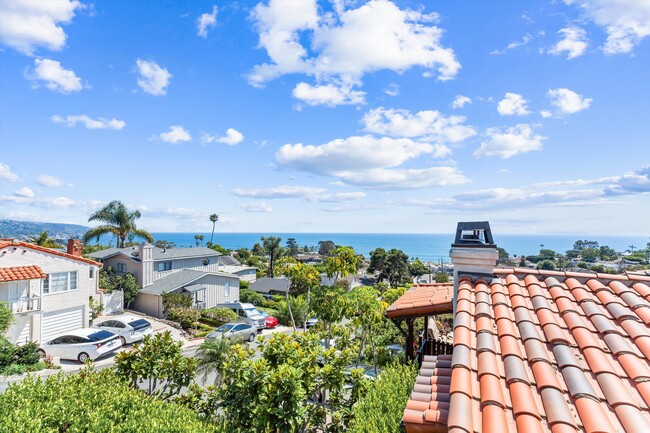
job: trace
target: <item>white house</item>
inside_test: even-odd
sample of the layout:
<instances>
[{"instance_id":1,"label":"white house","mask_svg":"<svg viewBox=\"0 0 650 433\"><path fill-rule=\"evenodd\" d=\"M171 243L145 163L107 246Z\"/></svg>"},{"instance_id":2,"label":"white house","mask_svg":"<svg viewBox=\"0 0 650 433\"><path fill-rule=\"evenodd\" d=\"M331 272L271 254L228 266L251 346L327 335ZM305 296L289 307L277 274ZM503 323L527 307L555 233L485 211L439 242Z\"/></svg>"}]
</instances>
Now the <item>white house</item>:
<instances>
[{"instance_id":1,"label":"white house","mask_svg":"<svg viewBox=\"0 0 650 433\"><path fill-rule=\"evenodd\" d=\"M239 277L233 274L221 272L219 266L220 253L208 248L174 248L168 249L156 248L149 244L120 249L113 248L92 253L90 257L99 260L107 267L111 267L119 274L132 273L142 288L133 304L132 308L154 317L163 318L162 293L185 293L193 297L195 308L201 309L214 307L218 304L239 299Z\"/></svg>"},{"instance_id":2,"label":"white house","mask_svg":"<svg viewBox=\"0 0 650 433\"><path fill-rule=\"evenodd\" d=\"M44 342L61 333L77 328L88 326L90 313L89 298L98 295L98 272L101 267L100 263L81 257L81 241L72 239L68 242L67 253L12 239L0 239L0 302L7 302L14 313L14 322L7 332L7 336L11 342L20 344L30 341Z\"/></svg>"},{"instance_id":3,"label":"white house","mask_svg":"<svg viewBox=\"0 0 650 433\"><path fill-rule=\"evenodd\" d=\"M223 272L234 274L238 276L242 280L248 281L250 283L256 282L257 271L257 267L247 266L243 266L238 260L231 256L223 256L223 255L218 258L218 271Z\"/></svg>"}]
</instances>

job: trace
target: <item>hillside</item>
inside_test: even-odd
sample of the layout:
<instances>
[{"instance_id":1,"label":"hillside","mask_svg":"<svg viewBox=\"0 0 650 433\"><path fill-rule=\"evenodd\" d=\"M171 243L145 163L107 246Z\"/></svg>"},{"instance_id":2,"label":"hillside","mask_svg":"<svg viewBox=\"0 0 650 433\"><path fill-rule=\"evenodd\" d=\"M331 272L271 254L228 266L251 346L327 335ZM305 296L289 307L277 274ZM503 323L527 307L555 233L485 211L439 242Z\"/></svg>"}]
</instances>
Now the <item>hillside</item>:
<instances>
[{"instance_id":1,"label":"hillside","mask_svg":"<svg viewBox=\"0 0 650 433\"><path fill-rule=\"evenodd\" d=\"M0 238L11 238L26 239L31 236L35 236L43 231L47 231L50 237L56 239L65 240L71 238L81 238L89 229L89 227L72 224L52 223L42 222L18 221L7 219L0 219Z\"/></svg>"}]
</instances>

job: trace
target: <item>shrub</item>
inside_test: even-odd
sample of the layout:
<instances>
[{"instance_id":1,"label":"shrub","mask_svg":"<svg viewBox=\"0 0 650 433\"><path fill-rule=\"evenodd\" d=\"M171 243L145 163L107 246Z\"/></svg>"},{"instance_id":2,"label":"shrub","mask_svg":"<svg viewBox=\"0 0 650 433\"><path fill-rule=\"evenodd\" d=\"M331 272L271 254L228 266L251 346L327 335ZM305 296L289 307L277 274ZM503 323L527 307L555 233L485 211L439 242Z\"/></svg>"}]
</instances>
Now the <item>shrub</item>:
<instances>
[{"instance_id":1,"label":"shrub","mask_svg":"<svg viewBox=\"0 0 650 433\"><path fill-rule=\"evenodd\" d=\"M207 319L215 323L219 323L221 324L229 322L233 322L238 319L237 314L228 308L209 308L201 311L201 317ZM220 326L219 324L214 326Z\"/></svg>"},{"instance_id":2,"label":"shrub","mask_svg":"<svg viewBox=\"0 0 650 433\"><path fill-rule=\"evenodd\" d=\"M263 294L247 289L245 289L240 286L240 302L251 303L254 305L259 305L263 303L265 299L262 295Z\"/></svg>"},{"instance_id":3,"label":"shrub","mask_svg":"<svg viewBox=\"0 0 650 433\"><path fill-rule=\"evenodd\" d=\"M167 308L167 319L171 321L176 322L180 324L182 328L187 329L195 327L197 318L197 310L190 308L177 307L173 308Z\"/></svg>"},{"instance_id":4,"label":"shrub","mask_svg":"<svg viewBox=\"0 0 650 433\"><path fill-rule=\"evenodd\" d=\"M4 334L9 328L13 321L13 314L11 310L5 302L0 302L0 335Z\"/></svg>"},{"instance_id":5,"label":"shrub","mask_svg":"<svg viewBox=\"0 0 650 433\"><path fill-rule=\"evenodd\" d=\"M406 365L394 364L384 369L379 379L374 382L360 400L357 406L353 409L354 413L352 427L349 429L350 433L371 433L375 432L400 433L400 425L405 406L412 390L417 370L415 365Z\"/></svg>"},{"instance_id":6,"label":"shrub","mask_svg":"<svg viewBox=\"0 0 650 433\"><path fill-rule=\"evenodd\" d=\"M290 304L296 327L302 326L304 316L308 309L308 305L306 299L301 295L289 298ZM292 326L289 311L286 300L276 303L277 316L276 317L281 324L288 326Z\"/></svg>"},{"instance_id":7,"label":"shrub","mask_svg":"<svg viewBox=\"0 0 650 433\"><path fill-rule=\"evenodd\" d=\"M222 431L221 426L207 424L194 412L177 404L164 402L148 397L142 391L130 389L126 383L117 378L110 368L98 372L84 371L79 374L59 374L51 376L44 381L36 377L28 377L18 384L10 385L6 392L0 395L0 430L16 433L42 432L47 433L72 432L109 432L117 433L150 432L198 433Z\"/></svg>"},{"instance_id":8,"label":"shrub","mask_svg":"<svg viewBox=\"0 0 650 433\"><path fill-rule=\"evenodd\" d=\"M1 370L13 363L14 352L16 347L11 343L10 343L8 339L1 335L0 336L0 370Z\"/></svg>"},{"instance_id":9,"label":"shrub","mask_svg":"<svg viewBox=\"0 0 650 433\"><path fill-rule=\"evenodd\" d=\"M28 365L32 365L37 364L40 360L40 356L38 352L39 347L36 342L29 342L21 346L17 346L14 351L13 362L16 364Z\"/></svg>"},{"instance_id":10,"label":"shrub","mask_svg":"<svg viewBox=\"0 0 650 433\"><path fill-rule=\"evenodd\" d=\"M189 295L173 293L162 293L163 302L163 306L165 311L171 308L191 308L193 301Z\"/></svg>"}]
</instances>

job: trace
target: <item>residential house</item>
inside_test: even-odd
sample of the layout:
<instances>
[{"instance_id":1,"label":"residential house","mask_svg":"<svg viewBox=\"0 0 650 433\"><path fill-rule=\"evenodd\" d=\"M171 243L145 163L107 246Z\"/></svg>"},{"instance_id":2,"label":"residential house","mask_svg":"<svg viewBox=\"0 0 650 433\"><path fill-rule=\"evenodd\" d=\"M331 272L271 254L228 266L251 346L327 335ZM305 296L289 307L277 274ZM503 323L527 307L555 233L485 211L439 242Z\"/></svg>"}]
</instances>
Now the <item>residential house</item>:
<instances>
[{"instance_id":1,"label":"residential house","mask_svg":"<svg viewBox=\"0 0 650 433\"><path fill-rule=\"evenodd\" d=\"M413 319L439 314L454 313L453 345L449 347L432 340L426 332L418 356L421 368L403 416L406 432L462 432L466 433L517 432L523 433L594 432L642 433L650 430L650 275L631 273L620 275L547 271L522 268L494 268L498 255L487 223L461 223L450 254L454 265L454 285L449 293L443 287L432 290L420 287L410 291L388 308L387 313L413 342ZM465 235L478 231L481 241Z\"/></svg>"},{"instance_id":2,"label":"residential house","mask_svg":"<svg viewBox=\"0 0 650 433\"><path fill-rule=\"evenodd\" d=\"M7 332L10 342L20 344L30 341L45 342L57 335L73 329L89 326L89 299L98 295L98 274L101 264L81 256L81 241L69 239L66 252L59 251L12 239L0 239L0 302L7 302L14 313L14 322Z\"/></svg>"},{"instance_id":3,"label":"residential house","mask_svg":"<svg viewBox=\"0 0 650 433\"><path fill-rule=\"evenodd\" d=\"M250 290L252 290L260 293L271 294L285 295L289 289L290 285L290 280L285 277L278 277L274 278L268 277L264 277L257 280L250 286Z\"/></svg>"},{"instance_id":4,"label":"residential house","mask_svg":"<svg viewBox=\"0 0 650 433\"><path fill-rule=\"evenodd\" d=\"M257 275L257 268L249 266L244 266L235 258L229 255L225 256L221 255L223 256L219 256L218 261L219 271L233 274L238 276L242 280L252 283L256 281Z\"/></svg>"},{"instance_id":5,"label":"residential house","mask_svg":"<svg viewBox=\"0 0 650 433\"><path fill-rule=\"evenodd\" d=\"M102 262L104 266L113 268L119 274L132 273L142 288L132 306L133 309L158 318L164 317L162 299L163 293L185 293L193 298L193 306L198 309L210 308L222 303L239 299L239 276L221 271L219 265L220 253L206 247L162 249L146 244L127 248L111 248L90 254L90 256Z\"/></svg>"}]
</instances>

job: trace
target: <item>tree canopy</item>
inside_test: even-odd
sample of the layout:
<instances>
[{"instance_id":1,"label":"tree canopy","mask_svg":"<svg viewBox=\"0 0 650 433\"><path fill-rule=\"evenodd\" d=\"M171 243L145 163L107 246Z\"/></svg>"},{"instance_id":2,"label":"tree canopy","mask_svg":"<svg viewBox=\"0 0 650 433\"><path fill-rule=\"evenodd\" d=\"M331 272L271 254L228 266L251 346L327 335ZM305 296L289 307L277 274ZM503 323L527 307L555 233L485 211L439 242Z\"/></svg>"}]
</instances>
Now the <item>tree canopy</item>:
<instances>
[{"instance_id":1,"label":"tree canopy","mask_svg":"<svg viewBox=\"0 0 650 433\"><path fill-rule=\"evenodd\" d=\"M132 211L128 210L121 201L115 200L90 215L88 221L98 221L104 224L91 229L83 236L83 242L86 243L95 238L99 239L100 236L106 234L114 234L117 238L117 248L124 248L127 237L131 234L144 239L151 243L155 242L152 236L147 230L138 229L136 225L136 220L140 218L141 214L138 210Z\"/></svg>"},{"instance_id":2,"label":"tree canopy","mask_svg":"<svg viewBox=\"0 0 650 433\"><path fill-rule=\"evenodd\" d=\"M367 271L373 273L377 272L379 281L387 280L392 287L396 287L401 283L409 281L409 277L408 256L402 251L398 249L391 249L388 253L382 248L378 248L370 253L371 260Z\"/></svg>"}]
</instances>

